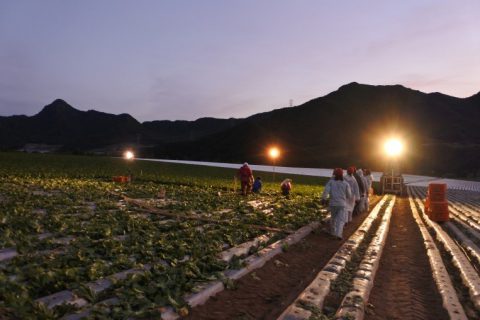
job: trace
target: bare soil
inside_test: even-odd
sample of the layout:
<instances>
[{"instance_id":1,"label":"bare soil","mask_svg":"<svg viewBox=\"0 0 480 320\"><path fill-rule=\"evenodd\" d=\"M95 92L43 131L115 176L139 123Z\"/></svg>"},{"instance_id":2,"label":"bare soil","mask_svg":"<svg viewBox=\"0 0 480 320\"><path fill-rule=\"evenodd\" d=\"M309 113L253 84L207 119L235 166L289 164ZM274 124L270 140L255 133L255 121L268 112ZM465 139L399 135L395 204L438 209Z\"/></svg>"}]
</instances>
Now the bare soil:
<instances>
[{"instance_id":1,"label":"bare soil","mask_svg":"<svg viewBox=\"0 0 480 320\"><path fill-rule=\"evenodd\" d=\"M393 209L389 233L376 276L365 318L367 320L425 319L437 320L448 319L448 314L442 305L441 297L435 284L421 234L410 209L408 198L398 198Z\"/></svg>"},{"instance_id":2,"label":"bare soil","mask_svg":"<svg viewBox=\"0 0 480 320\"><path fill-rule=\"evenodd\" d=\"M235 289L225 290L208 300L206 304L194 308L186 319L212 319L219 320L223 319L236 320L263 319L276 319L296 298L315 277L318 273L336 252L345 240L341 241L332 239L327 233L317 230L295 245L291 246L288 250L269 261L261 268L252 272L236 282ZM368 214L364 213L354 217L354 221L345 226L343 237L347 239L358 227ZM374 196L371 207L375 205L380 198Z\"/></svg>"}]
</instances>

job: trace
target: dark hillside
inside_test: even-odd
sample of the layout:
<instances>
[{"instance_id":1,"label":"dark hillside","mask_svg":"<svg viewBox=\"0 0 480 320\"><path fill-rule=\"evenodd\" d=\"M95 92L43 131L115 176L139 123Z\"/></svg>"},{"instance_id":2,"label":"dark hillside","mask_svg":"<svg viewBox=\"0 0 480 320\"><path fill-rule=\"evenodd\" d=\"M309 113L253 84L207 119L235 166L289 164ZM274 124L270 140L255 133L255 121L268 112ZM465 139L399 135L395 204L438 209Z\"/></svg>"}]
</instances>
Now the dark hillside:
<instances>
[{"instance_id":1,"label":"dark hillside","mask_svg":"<svg viewBox=\"0 0 480 320\"><path fill-rule=\"evenodd\" d=\"M233 118L227 119L205 118L201 118L194 121L166 121L168 120L145 122L142 124L143 136L144 140L151 142L161 143L165 142L194 141L204 136L220 132L224 130L229 129L240 123L242 120Z\"/></svg>"},{"instance_id":2,"label":"dark hillside","mask_svg":"<svg viewBox=\"0 0 480 320\"><path fill-rule=\"evenodd\" d=\"M253 115L245 119L226 119L204 118L193 121L155 121L140 123L128 114L114 115L91 110L79 111L62 100L56 100L33 117L22 116L0 117L0 148L5 149L15 149L29 143L52 145L60 145L64 151L87 151L103 149L108 155L108 146L135 145L141 156L180 159L234 162L271 163L266 156L266 148L274 143L284 151L278 165L318 167L346 166L353 164L381 170L386 161L382 153L382 144L385 138L392 135L401 137L408 143L407 152L403 159L403 168L408 172L433 175L480 176L480 131L477 126L480 119L480 93L464 99L457 98L438 93L427 94L400 86L375 86L351 83L323 97L317 98L295 107L280 109Z\"/></svg>"},{"instance_id":3,"label":"dark hillside","mask_svg":"<svg viewBox=\"0 0 480 320\"><path fill-rule=\"evenodd\" d=\"M173 144L160 148L156 156L203 160L240 162L246 160L257 163L268 163L265 154L265 147L271 144L279 144L286 152L280 161L282 165L321 167L346 166L352 163L369 166L381 169L385 161L381 149L382 141L389 135L402 136L408 143L408 153L405 158L404 165L405 170L433 174L455 174L468 175L480 169L475 159L480 159L480 131L477 126L477 122L480 117L480 106L474 98L460 99L436 93L427 94L400 86L373 86L351 83L324 97L315 99L297 107L281 109L252 116L239 125L222 133L206 137L194 143Z\"/></svg>"},{"instance_id":4,"label":"dark hillside","mask_svg":"<svg viewBox=\"0 0 480 320\"><path fill-rule=\"evenodd\" d=\"M0 142L4 148L12 147L17 148L27 143L36 143L62 145L65 150L82 150L115 143L135 141L136 136L141 127L140 123L128 114L113 115L92 110L84 112L74 108L61 99L57 99L51 104L44 107L41 112L31 117L17 116L0 118Z\"/></svg>"}]
</instances>

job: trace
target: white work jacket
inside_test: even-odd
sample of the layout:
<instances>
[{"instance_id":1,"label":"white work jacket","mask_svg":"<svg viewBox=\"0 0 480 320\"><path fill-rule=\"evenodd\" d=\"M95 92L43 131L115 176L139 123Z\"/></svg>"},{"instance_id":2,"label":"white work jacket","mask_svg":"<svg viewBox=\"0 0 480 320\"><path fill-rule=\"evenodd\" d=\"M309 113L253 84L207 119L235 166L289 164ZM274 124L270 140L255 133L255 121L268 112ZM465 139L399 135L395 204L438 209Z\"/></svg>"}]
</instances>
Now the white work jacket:
<instances>
[{"instance_id":1,"label":"white work jacket","mask_svg":"<svg viewBox=\"0 0 480 320\"><path fill-rule=\"evenodd\" d=\"M349 185L352 192L352 196L349 198L347 200L346 210L349 211L353 211L355 204L356 201L360 200L359 186L356 180L353 176L347 174L347 175L344 176L344 181L346 181Z\"/></svg>"},{"instance_id":2,"label":"white work jacket","mask_svg":"<svg viewBox=\"0 0 480 320\"><path fill-rule=\"evenodd\" d=\"M328 196L330 200L328 205L332 207L335 206L342 207L346 207L347 203L347 199L351 198L352 196L350 185L346 182L342 180L337 180L331 179L326 185L324 191L322 195L322 199L326 200Z\"/></svg>"}]
</instances>

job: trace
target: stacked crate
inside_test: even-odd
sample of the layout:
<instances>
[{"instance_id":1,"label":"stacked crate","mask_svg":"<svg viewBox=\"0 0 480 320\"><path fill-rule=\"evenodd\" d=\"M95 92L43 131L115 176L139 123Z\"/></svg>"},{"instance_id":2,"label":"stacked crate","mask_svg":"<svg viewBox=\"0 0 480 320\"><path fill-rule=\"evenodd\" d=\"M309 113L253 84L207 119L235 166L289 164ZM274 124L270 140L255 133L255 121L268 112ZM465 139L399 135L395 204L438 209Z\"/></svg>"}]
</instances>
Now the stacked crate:
<instances>
[{"instance_id":1,"label":"stacked crate","mask_svg":"<svg viewBox=\"0 0 480 320\"><path fill-rule=\"evenodd\" d=\"M126 183L131 182L131 177L129 176L113 176L112 180L115 182L122 183Z\"/></svg>"},{"instance_id":2,"label":"stacked crate","mask_svg":"<svg viewBox=\"0 0 480 320\"><path fill-rule=\"evenodd\" d=\"M427 196L425 203L425 209L426 213L432 221L440 222L444 222L449 220L449 213L448 202L446 198L446 192L447 188L446 184L436 183L430 183L428 187L428 191Z\"/></svg>"}]
</instances>

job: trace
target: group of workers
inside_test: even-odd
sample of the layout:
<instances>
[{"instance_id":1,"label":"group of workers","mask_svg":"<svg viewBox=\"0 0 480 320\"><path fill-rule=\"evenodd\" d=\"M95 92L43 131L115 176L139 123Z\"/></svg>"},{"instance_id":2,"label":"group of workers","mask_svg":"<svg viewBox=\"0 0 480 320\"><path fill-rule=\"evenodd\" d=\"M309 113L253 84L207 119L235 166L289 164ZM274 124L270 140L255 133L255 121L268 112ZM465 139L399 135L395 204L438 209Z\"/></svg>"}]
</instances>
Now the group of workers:
<instances>
[{"instance_id":1,"label":"group of workers","mask_svg":"<svg viewBox=\"0 0 480 320\"><path fill-rule=\"evenodd\" d=\"M337 239L343 239L343 231L344 225L352 221L354 215L367 211L369 207L369 197L373 179L370 169L358 169L353 165L346 170L345 176L343 168L338 168L334 169L332 177L326 185L321 198L321 204L326 205L328 201L331 215L330 224L330 234ZM237 173L241 183L241 192L244 196L251 192L258 193L262 190L262 181L259 176L254 180L253 172L246 161ZM284 179L280 186L282 194L288 197L292 188L292 179Z\"/></svg>"},{"instance_id":2,"label":"group of workers","mask_svg":"<svg viewBox=\"0 0 480 320\"><path fill-rule=\"evenodd\" d=\"M246 195L251 192L256 193L260 193L262 188L262 182L261 177L257 177L254 181L253 173L247 162L245 162L238 172L237 176L239 177L241 185L241 191L242 195ZM292 188L292 179L284 179L280 185L280 187L282 194L288 197Z\"/></svg>"},{"instance_id":3,"label":"group of workers","mask_svg":"<svg viewBox=\"0 0 480 320\"><path fill-rule=\"evenodd\" d=\"M343 239L343 229L345 224L351 222L354 215L367 211L369 207L369 197L373 179L370 169L358 169L353 166L347 169L346 175L344 175L344 170L341 168L334 169L332 177L325 187L321 201L322 205L326 205L328 199L331 216L330 223L330 234L337 239Z\"/></svg>"}]
</instances>

